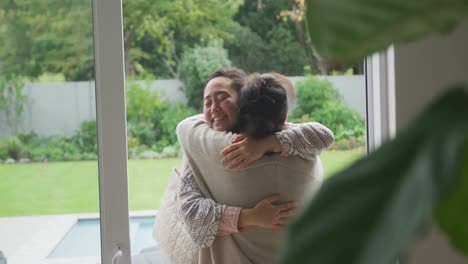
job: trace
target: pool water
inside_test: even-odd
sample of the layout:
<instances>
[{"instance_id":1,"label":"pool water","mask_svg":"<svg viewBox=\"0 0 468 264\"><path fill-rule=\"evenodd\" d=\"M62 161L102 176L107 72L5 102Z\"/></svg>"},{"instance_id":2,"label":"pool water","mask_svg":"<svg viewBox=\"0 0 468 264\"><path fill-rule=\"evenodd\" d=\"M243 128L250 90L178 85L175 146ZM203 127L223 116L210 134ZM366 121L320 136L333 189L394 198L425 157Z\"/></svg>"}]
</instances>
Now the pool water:
<instances>
[{"instance_id":1,"label":"pool water","mask_svg":"<svg viewBox=\"0 0 468 264\"><path fill-rule=\"evenodd\" d=\"M99 219L80 219L72 227L49 256L49 258L55 258L91 256L101 256L100 237L100 224ZM148 217L130 217L130 229L131 251L132 255L138 254L142 249L157 245L152 236L152 230L155 217L153 215Z\"/></svg>"}]
</instances>

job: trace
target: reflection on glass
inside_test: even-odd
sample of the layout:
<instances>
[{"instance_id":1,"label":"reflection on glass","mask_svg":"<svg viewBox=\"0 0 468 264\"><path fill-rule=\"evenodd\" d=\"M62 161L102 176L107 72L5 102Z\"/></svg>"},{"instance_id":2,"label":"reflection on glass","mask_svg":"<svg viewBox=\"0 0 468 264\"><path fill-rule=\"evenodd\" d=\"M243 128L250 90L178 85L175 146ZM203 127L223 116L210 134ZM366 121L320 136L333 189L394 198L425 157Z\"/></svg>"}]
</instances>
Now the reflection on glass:
<instances>
[{"instance_id":1,"label":"reflection on glass","mask_svg":"<svg viewBox=\"0 0 468 264\"><path fill-rule=\"evenodd\" d=\"M73 0L57 1L48 0L44 1L1 1L0 6L0 99L0 216L0 248L9 263L46 263L53 251L78 220L91 217L99 218L99 214L94 73L92 19L92 3L88 0ZM71 263L97 263L100 259L99 253L82 258L71 253L61 256ZM76 248L84 246L79 243Z\"/></svg>"}]
</instances>

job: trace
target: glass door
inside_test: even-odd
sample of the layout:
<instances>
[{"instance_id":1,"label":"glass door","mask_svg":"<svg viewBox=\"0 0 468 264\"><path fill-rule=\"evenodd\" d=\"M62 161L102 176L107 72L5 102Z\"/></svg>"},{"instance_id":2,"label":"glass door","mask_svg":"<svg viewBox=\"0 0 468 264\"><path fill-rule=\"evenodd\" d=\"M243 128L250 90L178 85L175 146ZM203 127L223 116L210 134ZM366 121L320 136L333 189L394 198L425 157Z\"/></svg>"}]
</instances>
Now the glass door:
<instances>
[{"instance_id":1,"label":"glass door","mask_svg":"<svg viewBox=\"0 0 468 264\"><path fill-rule=\"evenodd\" d=\"M98 144L96 124L96 100L92 0L40 1L1 1L0 8L0 103L0 249L8 263L96 263L101 261L98 163Z\"/></svg>"}]
</instances>

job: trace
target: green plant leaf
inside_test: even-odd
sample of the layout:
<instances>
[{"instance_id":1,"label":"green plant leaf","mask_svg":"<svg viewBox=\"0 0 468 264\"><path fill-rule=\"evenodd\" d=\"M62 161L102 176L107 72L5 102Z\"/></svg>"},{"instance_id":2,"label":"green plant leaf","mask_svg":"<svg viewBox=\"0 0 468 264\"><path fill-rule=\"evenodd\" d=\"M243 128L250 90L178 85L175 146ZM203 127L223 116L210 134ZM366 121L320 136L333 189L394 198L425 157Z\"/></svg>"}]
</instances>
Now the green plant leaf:
<instances>
[{"instance_id":1,"label":"green plant leaf","mask_svg":"<svg viewBox=\"0 0 468 264\"><path fill-rule=\"evenodd\" d=\"M451 29L459 22L468 15L468 0L420 0L416 1L400 0L306 0L306 20L309 33L313 44L322 56L332 60L337 59L352 62L356 62L374 52L385 49L392 44L402 43L437 32L446 32Z\"/></svg>"},{"instance_id":2,"label":"green plant leaf","mask_svg":"<svg viewBox=\"0 0 468 264\"><path fill-rule=\"evenodd\" d=\"M284 251L282 255L282 263L310 263L321 264L325 263L348 264L358 263L365 264L394 263L402 251L432 216L433 210L447 195L461 179L466 182L467 174L462 179L462 156L468 154L467 142L468 136L468 95L462 87L456 87L441 97L424 112L413 124L403 131L392 141L384 145L373 153L326 181L318 195L308 204L289 228ZM458 220L457 224L468 221L467 217Z\"/></svg>"},{"instance_id":3,"label":"green plant leaf","mask_svg":"<svg viewBox=\"0 0 468 264\"><path fill-rule=\"evenodd\" d=\"M438 208L436 212L438 222L441 229L447 234L449 239L452 244L463 252L468 253L468 224L467 226L468 218L468 150L468 140L465 144L465 151L463 159L461 163L462 177L455 182L453 191L451 191L447 199L444 200Z\"/></svg>"}]
</instances>

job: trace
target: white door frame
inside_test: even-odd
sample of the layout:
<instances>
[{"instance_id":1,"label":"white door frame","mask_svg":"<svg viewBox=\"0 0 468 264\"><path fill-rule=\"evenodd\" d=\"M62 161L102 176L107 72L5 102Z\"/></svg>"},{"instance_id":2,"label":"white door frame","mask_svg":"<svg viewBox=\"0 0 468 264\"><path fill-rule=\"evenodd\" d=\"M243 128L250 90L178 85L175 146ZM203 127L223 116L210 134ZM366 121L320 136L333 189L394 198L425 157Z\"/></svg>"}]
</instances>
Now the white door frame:
<instances>
[{"instance_id":1,"label":"white door frame","mask_svg":"<svg viewBox=\"0 0 468 264\"><path fill-rule=\"evenodd\" d=\"M366 58L365 63L366 93L366 98L367 108L366 106L367 117L366 121L367 127L367 151L371 152L377 149L381 144L394 137L396 129L395 114L395 89L394 56L394 51L392 46L386 50L372 55Z\"/></svg>"},{"instance_id":2,"label":"white door frame","mask_svg":"<svg viewBox=\"0 0 468 264\"><path fill-rule=\"evenodd\" d=\"M96 80L96 111L98 143L99 171L99 191L101 234L101 263L117 263L121 264L130 263L129 212L128 203L127 149L126 112L125 93L124 48L123 43L122 0L93 0L93 15Z\"/></svg>"}]
</instances>

